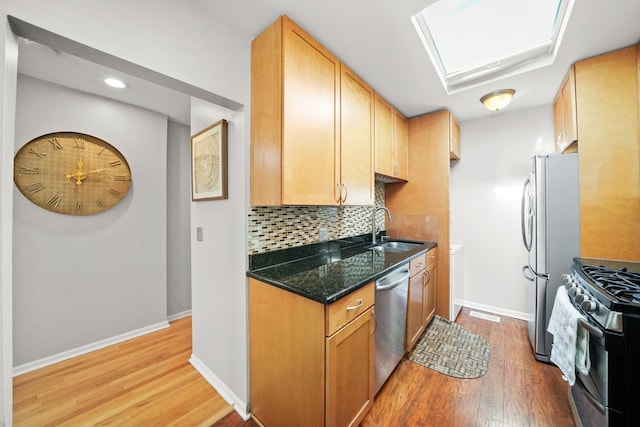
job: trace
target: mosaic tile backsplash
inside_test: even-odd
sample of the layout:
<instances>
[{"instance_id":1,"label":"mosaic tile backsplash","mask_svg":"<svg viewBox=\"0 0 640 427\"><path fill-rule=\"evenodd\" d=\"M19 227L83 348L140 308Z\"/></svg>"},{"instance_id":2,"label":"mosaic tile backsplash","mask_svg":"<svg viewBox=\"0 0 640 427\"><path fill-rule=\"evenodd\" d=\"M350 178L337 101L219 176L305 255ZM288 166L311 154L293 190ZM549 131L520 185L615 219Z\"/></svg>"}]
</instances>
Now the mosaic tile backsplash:
<instances>
[{"instance_id":1,"label":"mosaic tile backsplash","mask_svg":"<svg viewBox=\"0 0 640 427\"><path fill-rule=\"evenodd\" d=\"M327 240L332 240L359 235L371 232L371 216L374 206L349 206L345 207L317 206L276 207L270 206L255 206L248 209L248 254L254 254L319 242L319 228L327 228ZM375 206L384 206L385 200L385 188L383 183L376 183L375 190ZM376 223L379 229L383 230L385 226L384 212L380 211L376 216Z\"/></svg>"}]
</instances>

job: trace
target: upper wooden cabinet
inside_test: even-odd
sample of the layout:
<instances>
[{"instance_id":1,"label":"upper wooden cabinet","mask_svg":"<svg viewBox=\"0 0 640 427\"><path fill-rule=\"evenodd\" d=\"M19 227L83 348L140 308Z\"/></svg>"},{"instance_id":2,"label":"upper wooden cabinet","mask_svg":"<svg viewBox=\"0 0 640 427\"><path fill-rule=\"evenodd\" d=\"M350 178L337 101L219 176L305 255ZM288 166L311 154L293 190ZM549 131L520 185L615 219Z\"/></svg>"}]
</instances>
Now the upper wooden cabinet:
<instances>
[{"instance_id":1,"label":"upper wooden cabinet","mask_svg":"<svg viewBox=\"0 0 640 427\"><path fill-rule=\"evenodd\" d=\"M396 177L407 181L409 177L408 172L408 123L406 118L398 111L394 109L394 133L393 156L395 167Z\"/></svg>"},{"instance_id":2,"label":"upper wooden cabinet","mask_svg":"<svg viewBox=\"0 0 640 427\"><path fill-rule=\"evenodd\" d=\"M340 159L340 188L343 205L373 205L375 201L374 180L374 102L375 94L373 90L344 64L341 64L341 79L340 106L341 118Z\"/></svg>"},{"instance_id":3,"label":"upper wooden cabinet","mask_svg":"<svg viewBox=\"0 0 640 427\"><path fill-rule=\"evenodd\" d=\"M374 184L373 177L372 128L372 113L373 93L369 87L342 65L339 60L287 17L283 15L252 41L251 77L252 81L251 123L251 205L312 205L373 204ZM341 117L341 102L345 103L345 116ZM343 97L340 90L346 91Z\"/></svg>"},{"instance_id":4,"label":"upper wooden cabinet","mask_svg":"<svg viewBox=\"0 0 640 427\"><path fill-rule=\"evenodd\" d=\"M460 132L460 128L458 123L453 114L450 114L450 135L449 146L450 160L459 160L461 157Z\"/></svg>"},{"instance_id":5,"label":"upper wooden cabinet","mask_svg":"<svg viewBox=\"0 0 640 427\"><path fill-rule=\"evenodd\" d=\"M576 107L576 95L575 66L571 66L560 87L553 104L554 133L556 152L564 152L568 149L570 145L578 140L578 133Z\"/></svg>"},{"instance_id":6,"label":"upper wooden cabinet","mask_svg":"<svg viewBox=\"0 0 640 427\"><path fill-rule=\"evenodd\" d=\"M633 261L640 261L640 105L639 91L640 71L640 46L634 46L575 63L575 85L577 105L577 124L579 139L580 211L580 253L581 257L617 259Z\"/></svg>"},{"instance_id":7,"label":"upper wooden cabinet","mask_svg":"<svg viewBox=\"0 0 640 427\"><path fill-rule=\"evenodd\" d=\"M374 134L375 144L375 173L397 180L408 180L408 129L407 120L390 104L376 93L375 98L375 112L374 116L375 130Z\"/></svg>"}]
</instances>

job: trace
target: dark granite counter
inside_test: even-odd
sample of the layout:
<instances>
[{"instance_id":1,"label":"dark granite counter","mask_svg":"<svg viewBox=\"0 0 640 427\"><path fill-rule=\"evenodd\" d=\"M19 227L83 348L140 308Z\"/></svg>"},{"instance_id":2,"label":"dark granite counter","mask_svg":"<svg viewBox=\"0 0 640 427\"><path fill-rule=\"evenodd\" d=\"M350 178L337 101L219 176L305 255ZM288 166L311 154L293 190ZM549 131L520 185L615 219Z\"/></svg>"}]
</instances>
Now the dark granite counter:
<instances>
[{"instance_id":1,"label":"dark granite counter","mask_svg":"<svg viewBox=\"0 0 640 427\"><path fill-rule=\"evenodd\" d=\"M406 252L389 252L371 249L371 234L269 252L250 256L248 276L292 292L324 304L330 304L353 291L382 276L395 267L416 257L438 245L434 242L413 242L421 245ZM412 242L404 239L401 241Z\"/></svg>"}]
</instances>

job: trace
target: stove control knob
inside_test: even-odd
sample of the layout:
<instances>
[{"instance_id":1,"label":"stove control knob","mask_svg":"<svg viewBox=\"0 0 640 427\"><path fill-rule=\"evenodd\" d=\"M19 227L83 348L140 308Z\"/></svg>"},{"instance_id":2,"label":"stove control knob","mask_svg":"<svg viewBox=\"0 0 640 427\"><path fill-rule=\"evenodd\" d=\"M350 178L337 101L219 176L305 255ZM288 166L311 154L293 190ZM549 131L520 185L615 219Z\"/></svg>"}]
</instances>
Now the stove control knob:
<instances>
[{"instance_id":1,"label":"stove control knob","mask_svg":"<svg viewBox=\"0 0 640 427\"><path fill-rule=\"evenodd\" d=\"M573 299L577 299L578 296L582 294L583 290L579 288L574 286L575 287L571 287L568 291L568 294L569 296L575 298Z\"/></svg>"},{"instance_id":2,"label":"stove control knob","mask_svg":"<svg viewBox=\"0 0 640 427\"><path fill-rule=\"evenodd\" d=\"M574 285L572 277L568 274L563 274L561 277L561 281L562 285L564 285L567 290L573 287L574 287Z\"/></svg>"},{"instance_id":3,"label":"stove control knob","mask_svg":"<svg viewBox=\"0 0 640 427\"><path fill-rule=\"evenodd\" d=\"M585 294L580 291L575 297L574 299L577 304L582 304L582 302L587 301L589 300L589 296Z\"/></svg>"},{"instance_id":4,"label":"stove control knob","mask_svg":"<svg viewBox=\"0 0 640 427\"><path fill-rule=\"evenodd\" d=\"M598 304L595 300L585 299L580 303L580 307L587 313L594 313L596 312L598 308Z\"/></svg>"}]
</instances>

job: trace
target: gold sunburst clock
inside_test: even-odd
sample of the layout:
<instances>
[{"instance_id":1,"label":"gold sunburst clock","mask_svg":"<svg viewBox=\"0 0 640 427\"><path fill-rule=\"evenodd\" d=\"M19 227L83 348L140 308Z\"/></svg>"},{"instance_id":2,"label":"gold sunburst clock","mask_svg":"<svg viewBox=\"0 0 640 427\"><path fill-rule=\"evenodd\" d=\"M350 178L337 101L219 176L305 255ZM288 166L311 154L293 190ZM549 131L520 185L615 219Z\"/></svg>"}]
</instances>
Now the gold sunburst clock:
<instances>
[{"instance_id":1,"label":"gold sunburst clock","mask_svg":"<svg viewBox=\"0 0 640 427\"><path fill-rule=\"evenodd\" d=\"M112 207L122 200L129 190L131 182L131 172L125 157L115 147L99 138L79 132L57 132L40 136L26 143L16 154L14 160L14 182L22 194L33 203L49 211L70 215L87 215L99 213Z\"/></svg>"}]
</instances>

